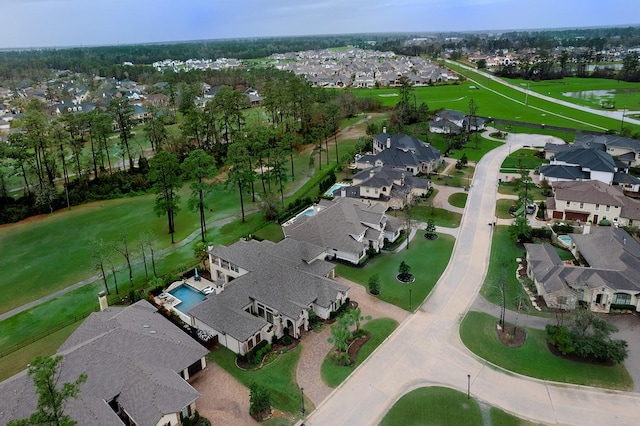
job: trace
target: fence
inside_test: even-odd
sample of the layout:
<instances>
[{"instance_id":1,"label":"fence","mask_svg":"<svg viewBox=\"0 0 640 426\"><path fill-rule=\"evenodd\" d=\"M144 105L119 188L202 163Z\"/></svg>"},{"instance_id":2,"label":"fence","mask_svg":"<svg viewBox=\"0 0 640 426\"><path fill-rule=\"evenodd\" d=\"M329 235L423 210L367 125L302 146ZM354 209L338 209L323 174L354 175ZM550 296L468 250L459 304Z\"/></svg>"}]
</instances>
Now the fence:
<instances>
[{"instance_id":1,"label":"fence","mask_svg":"<svg viewBox=\"0 0 640 426\"><path fill-rule=\"evenodd\" d=\"M91 310L76 316L52 327L43 332L36 335L26 340L14 345L0 351L0 359L18 350L30 345L43 338L73 324L85 318L95 311Z\"/></svg>"}]
</instances>

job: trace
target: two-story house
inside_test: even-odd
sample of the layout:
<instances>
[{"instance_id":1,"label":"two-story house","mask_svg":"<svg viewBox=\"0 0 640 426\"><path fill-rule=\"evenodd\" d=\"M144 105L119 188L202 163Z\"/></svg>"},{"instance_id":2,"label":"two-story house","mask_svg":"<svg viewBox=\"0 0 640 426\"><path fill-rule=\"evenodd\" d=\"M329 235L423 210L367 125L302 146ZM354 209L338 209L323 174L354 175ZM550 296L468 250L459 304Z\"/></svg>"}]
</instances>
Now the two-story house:
<instances>
[{"instance_id":1,"label":"two-story house","mask_svg":"<svg viewBox=\"0 0 640 426\"><path fill-rule=\"evenodd\" d=\"M209 262L215 291L209 294L206 299L188 311L191 318L191 326L238 354L245 354L263 340L271 341L274 337L279 338L286 334L299 339L303 330L308 330L310 312L314 312L318 317L326 319L347 300L349 288L333 280L335 265L325 261L324 249L309 243L287 238L278 243L268 241L242 240L227 247L223 246L211 247L209 251Z\"/></svg>"},{"instance_id":2,"label":"two-story house","mask_svg":"<svg viewBox=\"0 0 640 426\"><path fill-rule=\"evenodd\" d=\"M439 150L417 138L409 136L405 134L396 134L392 135L386 133L386 128L383 128L383 132L373 137L373 153L356 158L356 168L361 169L368 169L372 167L390 166L397 169L401 169L415 176L421 173L426 174L435 172L443 164L444 160L442 155Z\"/></svg>"}]
</instances>

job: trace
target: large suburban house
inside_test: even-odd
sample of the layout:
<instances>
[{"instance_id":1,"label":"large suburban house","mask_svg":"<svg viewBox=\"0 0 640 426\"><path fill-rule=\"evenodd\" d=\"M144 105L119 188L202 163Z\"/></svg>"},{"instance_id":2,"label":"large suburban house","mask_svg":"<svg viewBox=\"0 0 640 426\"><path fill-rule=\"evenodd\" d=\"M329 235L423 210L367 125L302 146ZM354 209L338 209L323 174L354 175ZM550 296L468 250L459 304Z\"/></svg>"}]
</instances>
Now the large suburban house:
<instances>
[{"instance_id":1,"label":"large suburban house","mask_svg":"<svg viewBox=\"0 0 640 426\"><path fill-rule=\"evenodd\" d=\"M61 383L74 381L82 373L87 373L87 381L80 386L79 398L67 400L65 412L80 425L127 425L152 426L181 425L184 418L194 415L199 394L188 382L189 378L205 367L208 351L182 330L160 314L154 306L143 300L127 307L106 307L106 297L102 296L101 305L102 311L91 314L57 351L63 357L59 367L59 379ZM9 420L25 418L36 410L38 399L32 378L24 371L0 384L0 424L4 426Z\"/></svg>"},{"instance_id":2,"label":"large suburban house","mask_svg":"<svg viewBox=\"0 0 640 426\"><path fill-rule=\"evenodd\" d=\"M609 147L601 142L596 142L598 137L590 135L576 136L576 142L570 145L549 143L545 145L545 158L550 160L549 164L540 166L540 179L546 179L550 182L567 181L597 180L609 185L617 185L628 191L635 192L640 191L640 179L628 174L629 169L634 163L636 155L633 151L620 155L619 148Z\"/></svg>"},{"instance_id":3,"label":"large suburban house","mask_svg":"<svg viewBox=\"0 0 640 426\"><path fill-rule=\"evenodd\" d=\"M211 247L209 251L209 261L213 285L207 298L187 312L191 317L191 325L209 337L236 353L245 354L264 339L269 342L286 334L299 339L303 330L308 330L310 312L325 320L347 300L349 288L333 280L335 265L326 261L324 248L305 242L287 238L276 244L270 241L242 240L227 247L223 246Z\"/></svg>"},{"instance_id":4,"label":"large suburban house","mask_svg":"<svg viewBox=\"0 0 640 426\"><path fill-rule=\"evenodd\" d=\"M386 208L401 209L416 197L425 196L428 192L431 183L426 179L416 177L401 170L388 166L380 166L366 169L355 174L352 179L352 184L335 190L332 195L339 197L347 197L361 200L363 202L369 202L373 200L386 206Z\"/></svg>"},{"instance_id":5,"label":"large suburban house","mask_svg":"<svg viewBox=\"0 0 640 426\"><path fill-rule=\"evenodd\" d=\"M583 223L591 222L596 224L603 220L607 220L614 225L631 226L640 224L640 201L628 197L616 186L610 186L597 180L587 181L564 181L552 183L553 196L547 199L546 205L549 216L554 219L563 220L579 221Z\"/></svg>"},{"instance_id":6,"label":"large suburban house","mask_svg":"<svg viewBox=\"0 0 640 426\"><path fill-rule=\"evenodd\" d=\"M383 128L383 132L373 137L373 153L356 157L356 169L368 169L373 167L390 166L394 168L403 170L411 175L415 176L421 173L426 174L435 172L444 162L443 157L439 150L417 138L402 134L391 135L386 133L386 128Z\"/></svg>"},{"instance_id":7,"label":"large suburban house","mask_svg":"<svg viewBox=\"0 0 640 426\"><path fill-rule=\"evenodd\" d=\"M441 110L436 113L433 120L429 124L429 129L431 133L448 134L459 134L464 131L469 132L476 132L485 129L485 120L479 117L466 115L456 110Z\"/></svg>"},{"instance_id":8,"label":"large suburban house","mask_svg":"<svg viewBox=\"0 0 640 426\"><path fill-rule=\"evenodd\" d=\"M373 202L364 203L356 199L345 197L340 197L333 200L321 200L319 204L313 206L312 214L308 216L304 215L299 216L292 221L283 224L283 231L286 237L299 241L303 241L323 248L324 254L327 258L343 260L357 265L366 257L369 250L379 251L383 247L385 239L393 243L400 236L401 225L400 221L385 214L386 208L384 204Z\"/></svg>"},{"instance_id":9,"label":"large suburban house","mask_svg":"<svg viewBox=\"0 0 640 426\"><path fill-rule=\"evenodd\" d=\"M548 306L563 309L575 309L579 303L584 303L594 312L609 312L611 305L633 306L636 311L640 311L640 245L623 229L612 227L594 227L587 224L584 228L585 234L570 234L570 248L575 257L584 259L590 267L576 266L562 262L553 247L548 244L525 244L528 276L534 281L538 294L542 296Z\"/></svg>"}]
</instances>

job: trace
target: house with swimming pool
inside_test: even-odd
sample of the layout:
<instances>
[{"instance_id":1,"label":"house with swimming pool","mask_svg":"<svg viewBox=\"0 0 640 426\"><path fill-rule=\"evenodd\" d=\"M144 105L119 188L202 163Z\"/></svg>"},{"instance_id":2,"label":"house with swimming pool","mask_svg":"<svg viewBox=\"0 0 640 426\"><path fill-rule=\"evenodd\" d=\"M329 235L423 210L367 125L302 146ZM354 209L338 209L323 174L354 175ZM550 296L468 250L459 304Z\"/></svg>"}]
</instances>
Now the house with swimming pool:
<instances>
[{"instance_id":1,"label":"house with swimming pool","mask_svg":"<svg viewBox=\"0 0 640 426\"><path fill-rule=\"evenodd\" d=\"M394 242L399 238L403 223L400 219L386 215L386 205L368 199L365 203L355 198L340 197L333 200L321 200L318 204L313 206L311 215L300 215L282 226L283 231L286 238L308 243L323 248L326 258L346 261L357 265L366 257L369 250L380 251L384 245L385 241Z\"/></svg>"},{"instance_id":2,"label":"house with swimming pool","mask_svg":"<svg viewBox=\"0 0 640 426\"><path fill-rule=\"evenodd\" d=\"M347 301L349 287L333 280L335 265L325 260L324 248L312 244L285 238L277 244L270 241L242 240L228 246L209 247L209 259L212 281L186 281L171 290L167 298L182 319L196 329L199 336L204 340L212 340L239 354L245 354L264 339L269 342L286 334L299 339L303 331L308 330L310 312L325 320ZM200 299L182 306L185 300L191 300L191 293L200 293L195 298ZM181 298L181 303L173 303L170 298ZM212 289L207 294L203 294L206 287ZM177 294L182 286L189 287ZM197 290L204 285L203 290Z\"/></svg>"},{"instance_id":3,"label":"house with swimming pool","mask_svg":"<svg viewBox=\"0 0 640 426\"><path fill-rule=\"evenodd\" d=\"M561 261L554 248L548 244L525 244L528 276L534 281L538 294L542 296L548 306L568 310L575 309L581 302L595 312L608 313L612 307L632 308L636 311L640 311L640 244L621 228L609 227L597 227L585 223L583 234L568 234L569 239L566 243L576 259L580 258L585 260L589 267L577 266Z\"/></svg>"}]
</instances>

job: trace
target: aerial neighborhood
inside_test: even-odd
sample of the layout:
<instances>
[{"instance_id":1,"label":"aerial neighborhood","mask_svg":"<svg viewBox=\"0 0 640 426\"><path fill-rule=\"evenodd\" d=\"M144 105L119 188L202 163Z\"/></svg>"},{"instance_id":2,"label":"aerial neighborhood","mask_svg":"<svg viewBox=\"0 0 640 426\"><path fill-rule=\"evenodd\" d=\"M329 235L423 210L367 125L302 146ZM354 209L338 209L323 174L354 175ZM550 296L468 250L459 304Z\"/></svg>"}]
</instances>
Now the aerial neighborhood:
<instances>
[{"instance_id":1,"label":"aerial neighborhood","mask_svg":"<svg viewBox=\"0 0 640 426\"><path fill-rule=\"evenodd\" d=\"M640 28L425 34L376 34L216 40L67 49L0 50L0 253L5 265L0 281L0 426L42 424L151 426L384 424L634 424L640 395L640 158Z\"/></svg>"}]
</instances>

